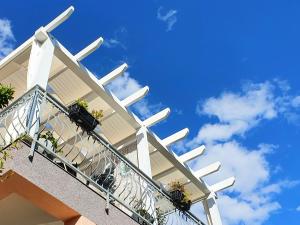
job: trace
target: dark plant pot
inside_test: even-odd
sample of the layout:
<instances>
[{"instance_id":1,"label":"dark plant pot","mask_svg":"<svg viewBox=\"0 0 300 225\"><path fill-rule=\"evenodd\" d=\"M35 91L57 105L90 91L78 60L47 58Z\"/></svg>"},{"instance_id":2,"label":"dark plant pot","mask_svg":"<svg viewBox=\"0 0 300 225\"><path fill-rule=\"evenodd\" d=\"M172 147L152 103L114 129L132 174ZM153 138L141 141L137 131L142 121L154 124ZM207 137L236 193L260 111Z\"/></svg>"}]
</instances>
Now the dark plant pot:
<instances>
[{"instance_id":1,"label":"dark plant pot","mask_svg":"<svg viewBox=\"0 0 300 225\"><path fill-rule=\"evenodd\" d=\"M170 192L170 193L173 203L177 204L181 202L184 198L184 194L179 190L174 190Z\"/></svg>"},{"instance_id":2,"label":"dark plant pot","mask_svg":"<svg viewBox=\"0 0 300 225\"><path fill-rule=\"evenodd\" d=\"M76 177L76 173L77 174L75 170L69 166L67 165L62 164L64 163L59 162L55 164L59 165L58 166L65 170L66 167L66 171L72 175L72 176ZM75 164L72 164L76 169L78 166L76 162Z\"/></svg>"},{"instance_id":3,"label":"dark plant pot","mask_svg":"<svg viewBox=\"0 0 300 225\"><path fill-rule=\"evenodd\" d=\"M176 207L181 211L189 211L191 207L191 201L187 201L189 202L183 202L179 203Z\"/></svg>"},{"instance_id":4,"label":"dark plant pot","mask_svg":"<svg viewBox=\"0 0 300 225\"><path fill-rule=\"evenodd\" d=\"M185 202L183 200L185 196L184 193L183 193L179 190L173 190L175 191L171 191L170 193L173 203L174 206L181 211L186 211L190 210L191 205L191 201Z\"/></svg>"},{"instance_id":5,"label":"dark plant pot","mask_svg":"<svg viewBox=\"0 0 300 225\"><path fill-rule=\"evenodd\" d=\"M84 130L88 132L90 132L94 130L95 128L99 123L99 121L94 118L87 110L76 103L75 103L69 106L69 116L71 120L72 121L74 122Z\"/></svg>"},{"instance_id":6,"label":"dark plant pot","mask_svg":"<svg viewBox=\"0 0 300 225\"><path fill-rule=\"evenodd\" d=\"M45 151L44 150L43 155L45 155L49 160L53 161L55 157L54 156L54 155Z\"/></svg>"},{"instance_id":7,"label":"dark plant pot","mask_svg":"<svg viewBox=\"0 0 300 225\"><path fill-rule=\"evenodd\" d=\"M153 224L155 220L146 210L142 209L138 210L137 209L137 213L148 221L152 224ZM148 225L148 223L146 222L138 216L135 214L133 214L133 219L138 223L141 225Z\"/></svg>"}]
</instances>

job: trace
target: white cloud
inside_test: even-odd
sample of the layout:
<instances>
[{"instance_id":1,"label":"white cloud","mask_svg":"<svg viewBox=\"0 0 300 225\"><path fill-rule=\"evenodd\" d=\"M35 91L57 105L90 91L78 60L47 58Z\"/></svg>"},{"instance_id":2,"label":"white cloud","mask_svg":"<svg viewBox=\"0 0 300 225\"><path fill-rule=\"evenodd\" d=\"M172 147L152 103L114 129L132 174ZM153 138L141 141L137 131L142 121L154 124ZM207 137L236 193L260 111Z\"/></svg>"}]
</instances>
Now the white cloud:
<instances>
[{"instance_id":1,"label":"white cloud","mask_svg":"<svg viewBox=\"0 0 300 225\"><path fill-rule=\"evenodd\" d=\"M142 86L138 81L131 77L129 73L125 72L123 76L119 77L109 84L107 88L121 100L122 100L129 96L135 92L142 88ZM150 104L147 99L143 99L137 102L138 103L133 104L132 109L140 115L141 119L144 119L152 115L156 112L160 110L162 108L162 104Z\"/></svg>"},{"instance_id":2,"label":"white cloud","mask_svg":"<svg viewBox=\"0 0 300 225\"><path fill-rule=\"evenodd\" d=\"M0 59L1 59L11 52L13 50L15 39L11 28L11 24L9 20L5 19L0 19Z\"/></svg>"},{"instance_id":3,"label":"white cloud","mask_svg":"<svg viewBox=\"0 0 300 225\"><path fill-rule=\"evenodd\" d=\"M225 224L236 225L240 224L253 225L257 225L261 224L269 218L273 212L281 208L280 203L273 198L285 188L291 188L300 183L298 182L286 180L283 181L271 182L271 178L277 168L277 165L270 165L267 159L267 154L273 154L276 150L277 146L272 144L265 144L261 143L255 148L249 148L236 140L237 137L241 137L246 138L247 131L254 128L264 120L271 120L280 116L286 117L287 113L293 112L294 108L298 106L298 98L287 94L290 88L287 82L281 82L280 79L257 84L249 83L243 86L241 92L237 93L231 92L224 92L220 96L209 98L197 105L197 113L201 116L205 115L217 120L217 122L204 124L199 130L197 136L183 143L178 147L189 148L196 147L203 143L206 144L207 151L204 156L198 158L190 163L191 168L196 170L216 161L220 161L222 166L219 172L204 178L208 184L213 184L233 175L237 178L234 186L219 195L220 210Z\"/></svg>"},{"instance_id":4,"label":"white cloud","mask_svg":"<svg viewBox=\"0 0 300 225\"><path fill-rule=\"evenodd\" d=\"M113 48L120 47L125 50L127 49L126 44L125 46L124 41L125 43L128 35L128 32L126 28L125 27L121 27L117 29L114 32L113 36L110 38L105 38L103 43L102 45L107 48Z\"/></svg>"},{"instance_id":5,"label":"white cloud","mask_svg":"<svg viewBox=\"0 0 300 225\"><path fill-rule=\"evenodd\" d=\"M167 32L172 30L173 28L173 27L177 21L177 10L172 9L166 12L167 13L163 15L161 11L162 11L163 7L159 7L157 13L157 19L158 19L166 23L167 24L167 28L166 30Z\"/></svg>"},{"instance_id":6,"label":"white cloud","mask_svg":"<svg viewBox=\"0 0 300 225\"><path fill-rule=\"evenodd\" d=\"M300 207L299 205L296 209L296 211L300 212Z\"/></svg>"},{"instance_id":7,"label":"white cloud","mask_svg":"<svg viewBox=\"0 0 300 225\"><path fill-rule=\"evenodd\" d=\"M120 46L122 48L126 50L126 46L119 41L119 40L112 38L106 40L104 40L103 45L103 46L109 48L114 48Z\"/></svg>"}]
</instances>

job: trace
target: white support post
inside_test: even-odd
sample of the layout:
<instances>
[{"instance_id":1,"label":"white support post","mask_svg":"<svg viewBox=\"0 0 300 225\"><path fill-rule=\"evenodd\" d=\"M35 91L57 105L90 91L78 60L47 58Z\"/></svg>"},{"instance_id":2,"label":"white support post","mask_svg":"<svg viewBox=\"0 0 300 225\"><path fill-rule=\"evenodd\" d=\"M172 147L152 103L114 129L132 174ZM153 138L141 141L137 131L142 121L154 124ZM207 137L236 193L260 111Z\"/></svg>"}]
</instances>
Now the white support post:
<instances>
[{"instance_id":1,"label":"white support post","mask_svg":"<svg viewBox=\"0 0 300 225\"><path fill-rule=\"evenodd\" d=\"M183 129L172 135L171 135L168 137L162 140L163 145L168 146L174 143L179 141L187 136L189 132L189 130L190 129L187 128Z\"/></svg>"},{"instance_id":2,"label":"white support post","mask_svg":"<svg viewBox=\"0 0 300 225\"><path fill-rule=\"evenodd\" d=\"M143 98L149 91L149 87L147 86L146 86L145 87L141 89L129 96L123 100L122 99L121 104L125 107L127 107L133 104Z\"/></svg>"},{"instance_id":3,"label":"white support post","mask_svg":"<svg viewBox=\"0 0 300 225\"><path fill-rule=\"evenodd\" d=\"M46 89L50 72L51 67L54 53L54 49L55 47L51 39L42 27L35 34L35 38L33 41L32 47L30 55L28 68L27 79L27 91L36 85L40 86L45 89Z\"/></svg>"},{"instance_id":4,"label":"white support post","mask_svg":"<svg viewBox=\"0 0 300 225\"><path fill-rule=\"evenodd\" d=\"M205 212L208 224L209 225L222 225L221 217L220 215L216 201L216 196L214 192L212 192L208 197L208 198L203 201L204 210Z\"/></svg>"},{"instance_id":5,"label":"white support post","mask_svg":"<svg viewBox=\"0 0 300 225\"><path fill-rule=\"evenodd\" d=\"M167 108L163 110L147 119L142 122L145 127L150 127L167 118L170 113L170 108Z\"/></svg>"},{"instance_id":6,"label":"white support post","mask_svg":"<svg viewBox=\"0 0 300 225\"><path fill-rule=\"evenodd\" d=\"M143 126L137 131L136 137L137 141L138 165L139 169L145 173L145 174L151 178L152 178L151 164L150 157L150 152L148 139L147 134L147 128ZM145 186L144 187L141 199L143 199L143 204L145 204L145 208L146 208L150 215L155 215L155 200L152 195L151 190L146 186L148 186L146 182L144 183L143 181L142 186Z\"/></svg>"},{"instance_id":7,"label":"white support post","mask_svg":"<svg viewBox=\"0 0 300 225\"><path fill-rule=\"evenodd\" d=\"M147 135L147 131L145 127L141 127L138 131L136 135L137 141L137 145L138 161L138 165L140 170L142 171L151 178L152 178L151 166L150 159L149 145Z\"/></svg>"}]
</instances>

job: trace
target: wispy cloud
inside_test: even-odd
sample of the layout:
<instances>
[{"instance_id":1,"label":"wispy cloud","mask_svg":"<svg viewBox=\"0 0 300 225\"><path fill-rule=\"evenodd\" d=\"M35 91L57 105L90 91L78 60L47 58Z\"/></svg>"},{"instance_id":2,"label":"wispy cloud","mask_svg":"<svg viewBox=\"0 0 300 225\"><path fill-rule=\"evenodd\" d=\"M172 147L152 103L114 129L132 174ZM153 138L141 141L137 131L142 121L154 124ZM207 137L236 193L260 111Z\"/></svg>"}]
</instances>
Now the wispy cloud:
<instances>
[{"instance_id":1,"label":"wispy cloud","mask_svg":"<svg viewBox=\"0 0 300 225\"><path fill-rule=\"evenodd\" d=\"M166 23L167 27L166 32L170 31L174 28L173 27L177 21L177 10L172 9L168 11L164 14L162 14L163 7L159 7L157 11L157 19Z\"/></svg>"},{"instance_id":2,"label":"wispy cloud","mask_svg":"<svg viewBox=\"0 0 300 225\"><path fill-rule=\"evenodd\" d=\"M122 48L125 50L126 50L126 46L123 43L116 39L112 38L111 38L109 39L108 39L103 42L103 46L109 48L121 47Z\"/></svg>"},{"instance_id":3,"label":"wispy cloud","mask_svg":"<svg viewBox=\"0 0 300 225\"><path fill-rule=\"evenodd\" d=\"M125 27L121 27L116 30L115 29L114 35L110 38L105 38L103 44L104 47L111 48L121 47L122 49L126 50L127 48L124 42L126 42L127 37L128 33L127 29Z\"/></svg>"},{"instance_id":4,"label":"wispy cloud","mask_svg":"<svg viewBox=\"0 0 300 225\"><path fill-rule=\"evenodd\" d=\"M296 209L296 211L300 212L300 207L299 205Z\"/></svg>"},{"instance_id":5,"label":"wispy cloud","mask_svg":"<svg viewBox=\"0 0 300 225\"><path fill-rule=\"evenodd\" d=\"M213 184L227 177L234 175L236 179L235 185L224 193L219 194L219 202L224 224L236 225L240 224L253 225L257 225L261 224L268 219L273 212L281 208L280 202L276 201L275 196L287 188L292 188L300 183L299 181L279 180L271 183L271 178L274 175L277 165L272 165L267 161L267 156L274 153L278 147L275 143L268 144L264 143L258 143L256 147L250 148L241 142L246 136L248 131L258 126L263 121L269 121L279 117L287 118L287 113L294 113L298 115L298 110L300 106L298 103L299 97L291 95L289 93L290 88L287 82L277 80L273 80L262 83L253 83L249 82L243 85L240 92L225 92L216 97L209 98L197 104L197 114L200 116L207 116L217 120L217 122L204 124L199 130L197 136L187 141L176 147L187 148L192 148L204 143L208 149L205 155L197 159L190 163L191 168L196 170L216 161L220 161L222 165L221 171L205 178L207 184Z\"/></svg>"},{"instance_id":6,"label":"wispy cloud","mask_svg":"<svg viewBox=\"0 0 300 225\"><path fill-rule=\"evenodd\" d=\"M9 20L5 19L0 19L0 59L1 59L11 52L13 49L15 40L11 27L11 23Z\"/></svg>"},{"instance_id":7,"label":"wispy cloud","mask_svg":"<svg viewBox=\"0 0 300 225\"><path fill-rule=\"evenodd\" d=\"M127 97L142 88L142 86L138 81L131 77L129 72L125 72L123 76L119 77L116 79L110 84L109 84L107 88L113 93L121 100L125 99ZM149 117L155 113L162 109L163 105L161 103L153 104L152 104L145 98L132 105L132 109L143 119Z\"/></svg>"}]
</instances>

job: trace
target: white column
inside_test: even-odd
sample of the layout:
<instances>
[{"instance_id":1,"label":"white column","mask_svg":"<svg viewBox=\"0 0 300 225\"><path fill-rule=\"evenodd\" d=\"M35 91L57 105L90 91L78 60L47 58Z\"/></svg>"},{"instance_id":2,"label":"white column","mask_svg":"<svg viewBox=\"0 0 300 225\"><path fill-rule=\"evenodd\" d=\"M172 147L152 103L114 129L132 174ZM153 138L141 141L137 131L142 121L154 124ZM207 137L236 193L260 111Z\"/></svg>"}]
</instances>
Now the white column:
<instances>
[{"instance_id":1,"label":"white column","mask_svg":"<svg viewBox=\"0 0 300 225\"><path fill-rule=\"evenodd\" d=\"M29 60L28 70L27 77L27 90L28 90L36 85L40 85L42 88L46 89L51 68L54 52L55 47L51 39L45 31L41 27L35 34L35 38L33 42Z\"/></svg>"},{"instance_id":2,"label":"white column","mask_svg":"<svg viewBox=\"0 0 300 225\"><path fill-rule=\"evenodd\" d=\"M139 169L142 171L151 178L152 178L151 166L150 159L149 145L147 135L147 131L145 127L141 127L139 131L138 131L136 135L137 139L137 145L138 163Z\"/></svg>"},{"instance_id":3,"label":"white column","mask_svg":"<svg viewBox=\"0 0 300 225\"><path fill-rule=\"evenodd\" d=\"M152 178L152 175L150 157L149 146L147 134L147 128L143 126L138 130L138 131L136 135L137 139L137 145L138 161L138 165L139 169L145 173L145 174L151 178ZM141 199L143 202L148 213L154 217L155 217L156 213L155 208L155 199L153 194L154 194L148 187L146 182L145 182L141 185L145 188L142 190L143 194L142 193ZM156 222L153 224L156 225Z\"/></svg>"},{"instance_id":4,"label":"white column","mask_svg":"<svg viewBox=\"0 0 300 225\"><path fill-rule=\"evenodd\" d=\"M208 225L222 225L222 223L220 215L216 201L216 197L215 193L212 192L208 197L207 199L203 201L204 210L207 218Z\"/></svg>"}]
</instances>

